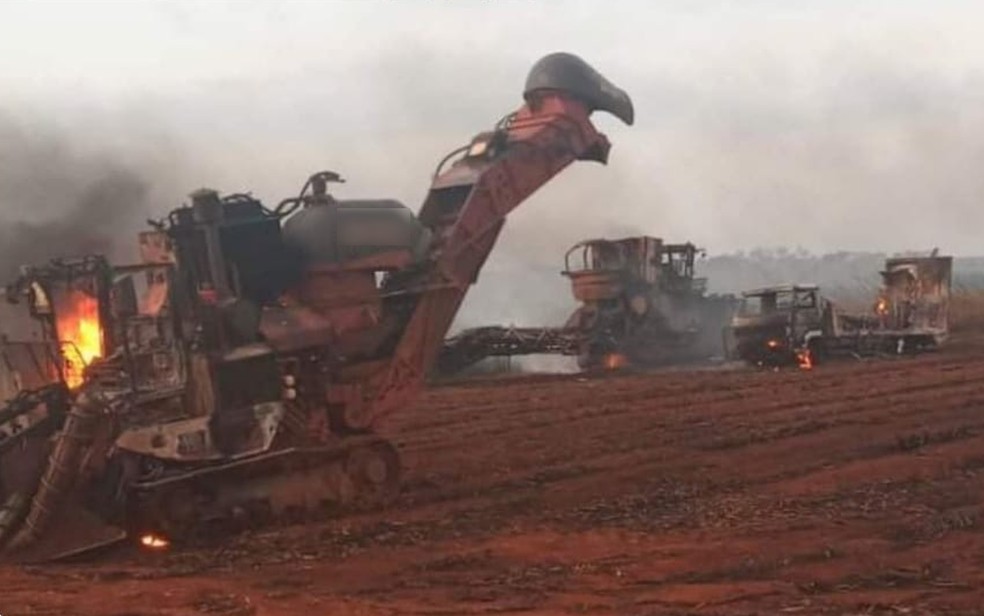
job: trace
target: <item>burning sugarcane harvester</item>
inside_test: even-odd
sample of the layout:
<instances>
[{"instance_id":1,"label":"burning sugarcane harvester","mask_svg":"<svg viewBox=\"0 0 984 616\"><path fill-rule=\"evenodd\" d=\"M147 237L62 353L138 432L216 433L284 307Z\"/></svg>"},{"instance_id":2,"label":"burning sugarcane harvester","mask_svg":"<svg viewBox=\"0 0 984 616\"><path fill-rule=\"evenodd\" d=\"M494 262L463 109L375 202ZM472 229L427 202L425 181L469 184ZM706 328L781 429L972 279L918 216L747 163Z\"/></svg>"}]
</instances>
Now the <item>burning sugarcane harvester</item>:
<instances>
[{"instance_id":1,"label":"burning sugarcane harvester","mask_svg":"<svg viewBox=\"0 0 984 616\"><path fill-rule=\"evenodd\" d=\"M816 284L794 284L771 287L746 292L729 330L727 342L731 355L752 365L769 366L797 365L808 369L819 362L838 357L914 353L936 349L947 340L949 330L948 313L951 284L952 256L938 256L935 249L929 256L888 258L881 273L882 285L870 313L850 314L843 311L832 301L824 296Z\"/></svg>"},{"instance_id":2,"label":"burning sugarcane harvester","mask_svg":"<svg viewBox=\"0 0 984 616\"><path fill-rule=\"evenodd\" d=\"M724 356L722 333L728 324L737 301L733 296L707 295L707 280L695 276L695 262L701 252L693 243L669 244L656 237L642 236L614 240L598 239L579 242L567 251L562 274L570 280L572 293L579 304L564 326L539 328L482 327L463 331L446 341L438 365L442 373L451 374L488 357L548 354L576 356L580 369L587 370L659 366Z\"/></svg>"},{"instance_id":3,"label":"burning sugarcane harvester","mask_svg":"<svg viewBox=\"0 0 984 616\"><path fill-rule=\"evenodd\" d=\"M535 63L526 82L524 105L442 161L418 215L394 200L335 200L326 187L342 179L331 171L312 175L298 194L270 208L250 195L202 190L140 237L140 264L116 266L99 256L62 260L27 270L8 290L8 298L30 313L41 334L25 343L42 362L23 357L5 364L20 385L0 413L0 547L9 559L33 561L62 557L130 538L154 548L242 528L388 502L397 491L400 466L397 450L373 430L383 418L406 407L418 394L456 312L495 243L508 213L574 160L607 161L610 143L589 121L592 111L608 111L630 125L634 115L630 98L576 56L558 52Z\"/></svg>"}]
</instances>

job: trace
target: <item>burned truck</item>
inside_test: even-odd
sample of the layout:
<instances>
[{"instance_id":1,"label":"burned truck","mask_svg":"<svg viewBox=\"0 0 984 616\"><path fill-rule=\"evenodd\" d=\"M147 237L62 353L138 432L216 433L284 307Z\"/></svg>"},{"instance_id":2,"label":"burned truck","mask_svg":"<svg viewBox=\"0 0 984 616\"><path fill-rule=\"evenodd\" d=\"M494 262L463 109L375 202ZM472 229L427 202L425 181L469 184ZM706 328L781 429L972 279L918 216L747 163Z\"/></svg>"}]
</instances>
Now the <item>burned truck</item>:
<instances>
[{"instance_id":1,"label":"burned truck","mask_svg":"<svg viewBox=\"0 0 984 616\"><path fill-rule=\"evenodd\" d=\"M843 311L831 300L823 295L819 287L811 284L793 284L770 287L745 292L729 329L726 342L730 355L753 365L766 366L798 365L807 369L818 362L838 357L915 353L939 348L949 334L948 311L951 285L952 257L933 254L929 256L888 258L881 273L882 285L869 312L853 314Z\"/></svg>"}]
</instances>

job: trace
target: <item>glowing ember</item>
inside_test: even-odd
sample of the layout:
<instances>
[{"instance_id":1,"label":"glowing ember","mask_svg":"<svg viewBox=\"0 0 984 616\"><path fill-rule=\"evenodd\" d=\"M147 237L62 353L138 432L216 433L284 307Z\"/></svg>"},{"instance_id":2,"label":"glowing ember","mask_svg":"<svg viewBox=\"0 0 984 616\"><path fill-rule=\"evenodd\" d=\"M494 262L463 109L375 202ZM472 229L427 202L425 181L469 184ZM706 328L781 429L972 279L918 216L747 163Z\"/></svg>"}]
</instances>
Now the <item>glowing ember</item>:
<instances>
[{"instance_id":1,"label":"glowing ember","mask_svg":"<svg viewBox=\"0 0 984 616\"><path fill-rule=\"evenodd\" d=\"M162 550L167 548L170 546L170 542L165 538L161 536L153 534L146 534L140 537L140 541L141 545L146 548L156 550Z\"/></svg>"},{"instance_id":2,"label":"glowing ember","mask_svg":"<svg viewBox=\"0 0 984 616\"><path fill-rule=\"evenodd\" d=\"M888 313L888 301L884 298L879 298L879 299L876 305L876 313L879 315L884 315Z\"/></svg>"},{"instance_id":3,"label":"glowing ember","mask_svg":"<svg viewBox=\"0 0 984 616\"><path fill-rule=\"evenodd\" d=\"M797 352L797 361L800 368L804 370L808 370L812 369L814 364L812 354L810 350L806 349Z\"/></svg>"},{"instance_id":4,"label":"glowing ember","mask_svg":"<svg viewBox=\"0 0 984 616\"><path fill-rule=\"evenodd\" d=\"M617 353L612 353L605 356L603 362L605 369L610 370L616 370L622 368L627 365L628 361L624 355Z\"/></svg>"},{"instance_id":5,"label":"glowing ember","mask_svg":"<svg viewBox=\"0 0 984 616\"><path fill-rule=\"evenodd\" d=\"M780 344L778 340L773 339L769 339L767 343L768 348L773 349L778 348Z\"/></svg>"},{"instance_id":6,"label":"glowing ember","mask_svg":"<svg viewBox=\"0 0 984 616\"><path fill-rule=\"evenodd\" d=\"M65 377L67 385L73 389L82 385L84 369L93 360L102 355L102 334L100 326L98 301L93 297L83 292L75 290L68 293L57 311L57 331L65 359Z\"/></svg>"}]
</instances>

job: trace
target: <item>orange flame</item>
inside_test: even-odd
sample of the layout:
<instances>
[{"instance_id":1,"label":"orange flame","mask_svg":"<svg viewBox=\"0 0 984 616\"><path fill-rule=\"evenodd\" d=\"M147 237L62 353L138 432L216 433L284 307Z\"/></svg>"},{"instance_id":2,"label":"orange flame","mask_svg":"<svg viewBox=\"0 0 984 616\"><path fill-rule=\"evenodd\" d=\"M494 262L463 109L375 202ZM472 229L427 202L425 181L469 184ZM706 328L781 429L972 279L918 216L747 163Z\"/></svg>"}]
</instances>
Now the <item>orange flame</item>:
<instances>
[{"instance_id":1,"label":"orange flame","mask_svg":"<svg viewBox=\"0 0 984 616\"><path fill-rule=\"evenodd\" d=\"M141 546L153 550L162 550L167 549L170 545L170 541L166 538L162 536L150 533L141 536L140 541Z\"/></svg>"},{"instance_id":2,"label":"orange flame","mask_svg":"<svg viewBox=\"0 0 984 616\"><path fill-rule=\"evenodd\" d=\"M603 364L606 370L616 370L625 367L628 363L626 356L619 353L610 353L605 356L603 360Z\"/></svg>"},{"instance_id":3,"label":"orange flame","mask_svg":"<svg viewBox=\"0 0 984 616\"><path fill-rule=\"evenodd\" d=\"M803 370L808 370L812 369L814 365L811 351L809 349L805 349L797 352L797 360L799 368Z\"/></svg>"},{"instance_id":4,"label":"orange flame","mask_svg":"<svg viewBox=\"0 0 984 616\"><path fill-rule=\"evenodd\" d=\"M65 359L64 371L66 383L72 389L78 388L83 382L85 368L95 359L102 355L102 335L99 318L99 305L95 298L79 290L72 290L67 295L57 314L57 331Z\"/></svg>"},{"instance_id":5,"label":"orange flame","mask_svg":"<svg viewBox=\"0 0 984 616\"><path fill-rule=\"evenodd\" d=\"M888 301L884 298L879 298L879 299L876 305L876 313L879 315L884 315L888 313Z\"/></svg>"}]
</instances>

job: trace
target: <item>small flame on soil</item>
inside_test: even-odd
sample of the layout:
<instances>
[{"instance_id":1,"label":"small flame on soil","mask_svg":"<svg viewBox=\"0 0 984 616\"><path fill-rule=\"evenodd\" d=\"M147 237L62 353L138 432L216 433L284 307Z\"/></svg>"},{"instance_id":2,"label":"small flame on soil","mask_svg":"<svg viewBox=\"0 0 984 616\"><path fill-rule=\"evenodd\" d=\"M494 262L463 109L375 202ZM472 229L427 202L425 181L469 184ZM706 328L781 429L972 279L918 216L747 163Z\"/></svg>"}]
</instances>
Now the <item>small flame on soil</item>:
<instances>
[{"instance_id":1,"label":"small flame on soil","mask_svg":"<svg viewBox=\"0 0 984 616\"><path fill-rule=\"evenodd\" d=\"M803 370L809 370L813 368L814 364L812 354L810 350L806 349L797 352L797 360L799 368Z\"/></svg>"},{"instance_id":2,"label":"small flame on soil","mask_svg":"<svg viewBox=\"0 0 984 616\"><path fill-rule=\"evenodd\" d=\"M626 356L619 353L610 353L604 357L603 364L606 370L616 370L625 367L628 363Z\"/></svg>"},{"instance_id":3,"label":"small flame on soil","mask_svg":"<svg viewBox=\"0 0 984 616\"><path fill-rule=\"evenodd\" d=\"M162 550L167 548L170 546L170 542L165 537L149 533L141 536L140 543L143 547L153 550Z\"/></svg>"},{"instance_id":4,"label":"small flame on soil","mask_svg":"<svg viewBox=\"0 0 984 616\"><path fill-rule=\"evenodd\" d=\"M92 361L102 355L102 334L100 326L98 301L92 295L73 289L65 299L64 305L57 317L57 330L59 339L63 346L62 351L65 356L65 380L70 388L75 389L82 385L84 370Z\"/></svg>"}]
</instances>

